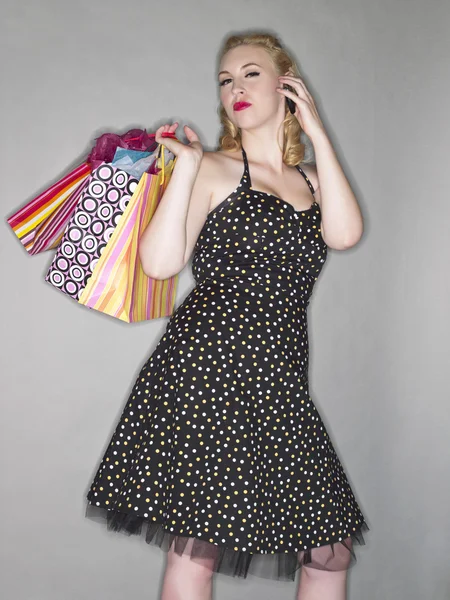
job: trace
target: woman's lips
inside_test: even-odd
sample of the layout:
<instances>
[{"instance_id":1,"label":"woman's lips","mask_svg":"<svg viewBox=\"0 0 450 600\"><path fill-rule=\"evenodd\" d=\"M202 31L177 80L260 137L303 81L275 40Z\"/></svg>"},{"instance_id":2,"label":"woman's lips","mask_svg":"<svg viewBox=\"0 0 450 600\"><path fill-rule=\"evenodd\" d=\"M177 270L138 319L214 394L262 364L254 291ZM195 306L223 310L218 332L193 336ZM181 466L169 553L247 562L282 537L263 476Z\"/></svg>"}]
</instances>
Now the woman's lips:
<instances>
[{"instance_id":1,"label":"woman's lips","mask_svg":"<svg viewBox=\"0 0 450 600\"><path fill-rule=\"evenodd\" d=\"M237 102L239 103L235 103L233 107L235 111L239 111L251 106L251 104L246 102Z\"/></svg>"}]
</instances>

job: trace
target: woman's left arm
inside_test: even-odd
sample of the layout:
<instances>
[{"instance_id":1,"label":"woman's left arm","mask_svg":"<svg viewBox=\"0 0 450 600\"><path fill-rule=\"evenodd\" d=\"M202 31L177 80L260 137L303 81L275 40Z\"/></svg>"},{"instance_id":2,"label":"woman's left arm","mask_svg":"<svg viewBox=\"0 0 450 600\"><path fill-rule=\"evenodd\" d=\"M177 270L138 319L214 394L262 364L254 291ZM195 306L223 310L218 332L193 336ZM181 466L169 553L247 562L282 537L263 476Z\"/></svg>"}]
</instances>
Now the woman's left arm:
<instances>
[{"instance_id":1,"label":"woman's left arm","mask_svg":"<svg viewBox=\"0 0 450 600\"><path fill-rule=\"evenodd\" d=\"M300 77L295 77L291 72L278 78L280 87L277 87L277 91L293 101L296 106L294 114L304 132L308 135L314 147L316 162L316 167L309 167L315 170L311 180L317 179L315 189L320 188L320 201L318 193L316 200L320 206L322 215L321 230L324 241L331 249L344 250L353 246L361 239L363 231L363 219L358 203L338 160L319 115L313 98ZM291 86L296 93L283 87L285 85Z\"/></svg>"},{"instance_id":2,"label":"woman's left arm","mask_svg":"<svg viewBox=\"0 0 450 600\"><path fill-rule=\"evenodd\" d=\"M344 250L356 245L363 235L363 218L356 198L338 160L328 136L324 131L316 133L312 141L314 148L316 163L316 167L311 166L314 171L320 191L320 200L316 199L320 205L322 217L321 229L324 241L331 249Z\"/></svg>"}]
</instances>

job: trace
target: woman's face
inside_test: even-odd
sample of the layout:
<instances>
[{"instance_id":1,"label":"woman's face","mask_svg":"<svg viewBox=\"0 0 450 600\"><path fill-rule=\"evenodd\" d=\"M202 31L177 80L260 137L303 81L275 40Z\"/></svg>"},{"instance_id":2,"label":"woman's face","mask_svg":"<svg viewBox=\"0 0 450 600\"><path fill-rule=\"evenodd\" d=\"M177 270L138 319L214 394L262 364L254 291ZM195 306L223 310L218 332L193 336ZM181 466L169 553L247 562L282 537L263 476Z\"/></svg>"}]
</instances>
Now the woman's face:
<instances>
[{"instance_id":1,"label":"woman's face","mask_svg":"<svg viewBox=\"0 0 450 600\"><path fill-rule=\"evenodd\" d=\"M275 90L279 86L278 75L267 53L263 48L242 45L227 52L222 59L219 68L218 80L220 93L220 100L229 118L238 128L251 129L262 125L271 119L278 118L282 120L285 114L285 98ZM235 110L234 106L236 102L247 102L252 105L242 110Z\"/></svg>"}]
</instances>

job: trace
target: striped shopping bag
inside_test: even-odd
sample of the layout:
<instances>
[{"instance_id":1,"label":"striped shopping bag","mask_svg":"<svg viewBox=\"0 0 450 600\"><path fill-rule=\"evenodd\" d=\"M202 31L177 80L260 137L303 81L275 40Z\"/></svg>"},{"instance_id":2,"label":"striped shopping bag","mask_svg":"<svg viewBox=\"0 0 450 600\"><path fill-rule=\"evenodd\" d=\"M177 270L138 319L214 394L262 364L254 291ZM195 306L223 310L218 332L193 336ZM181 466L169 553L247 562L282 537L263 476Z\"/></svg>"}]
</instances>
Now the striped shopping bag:
<instances>
[{"instance_id":1,"label":"striped shopping bag","mask_svg":"<svg viewBox=\"0 0 450 600\"><path fill-rule=\"evenodd\" d=\"M151 219L168 184L175 162L175 156L161 145L158 149L156 163L160 162L160 168L144 173L139 179L110 164L103 163L92 172L88 185L80 197L45 279L81 304L127 322L137 322L172 315L174 306L178 275L162 280L151 279L143 272L138 250L140 237Z\"/></svg>"},{"instance_id":2,"label":"striped shopping bag","mask_svg":"<svg viewBox=\"0 0 450 600\"><path fill-rule=\"evenodd\" d=\"M103 162L111 162L118 147L151 152L156 149L155 134L148 134L146 129L132 129L121 135L110 132L103 133L96 140L88 156L81 164L9 217L7 221L27 251L32 255L57 247L62 237L68 222L75 208L82 193L86 189L88 179L93 169Z\"/></svg>"},{"instance_id":3,"label":"striped shopping bag","mask_svg":"<svg viewBox=\"0 0 450 600\"><path fill-rule=\"evenodd\" d=\"M70 218L86 185L91 172L91 165L87 161L82 163L61 179L33 199L6 220L29 254L33 255L46 250L55 248L59 243Z\"/></svg>"}]
</instances>

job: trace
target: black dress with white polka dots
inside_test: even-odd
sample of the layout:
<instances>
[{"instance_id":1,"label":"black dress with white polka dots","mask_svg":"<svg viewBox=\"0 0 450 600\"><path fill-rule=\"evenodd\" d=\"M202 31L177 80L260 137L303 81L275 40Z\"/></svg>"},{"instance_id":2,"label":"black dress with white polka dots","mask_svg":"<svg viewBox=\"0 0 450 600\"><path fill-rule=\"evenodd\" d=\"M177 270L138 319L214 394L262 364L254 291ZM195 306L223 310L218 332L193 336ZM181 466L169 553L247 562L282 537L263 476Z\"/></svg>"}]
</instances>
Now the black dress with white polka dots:
<instances>
[{"instance_id":1,"label":"black dress with white polka dots","mask_svg":"<svg viewBox=\"0 0 450 600\"><path fill-rule=\"evenodd\" d=\"M344 570L355 562L354 541L364 545L363 531L368 529L325 427L308 391L308 358L307 307L328 252L320 230L321 209L315 200L307 210L298 211L281 198L252 189L247 156L243 148L244 173L236 190L209 213L193 252L192 271L197 285L174 312L161 339L140 372L87 495L86 517L105 521L109 530L145 535L146 543L188 554L192 560L207 560L212 571L245 578L248 573L271 579L293 580L301 565L327 570ZM314 194L313 186L301 168L297 167Z\"/></svg>"}]
</instances>

